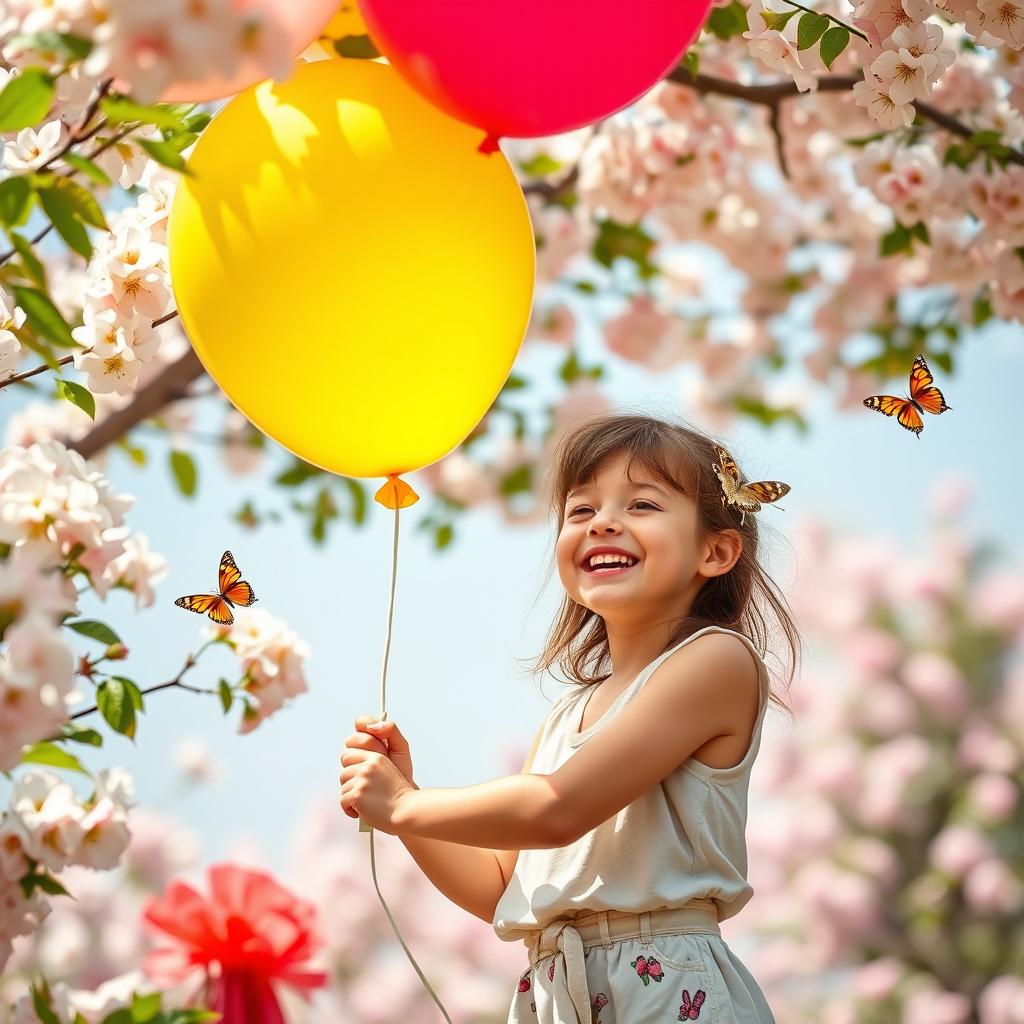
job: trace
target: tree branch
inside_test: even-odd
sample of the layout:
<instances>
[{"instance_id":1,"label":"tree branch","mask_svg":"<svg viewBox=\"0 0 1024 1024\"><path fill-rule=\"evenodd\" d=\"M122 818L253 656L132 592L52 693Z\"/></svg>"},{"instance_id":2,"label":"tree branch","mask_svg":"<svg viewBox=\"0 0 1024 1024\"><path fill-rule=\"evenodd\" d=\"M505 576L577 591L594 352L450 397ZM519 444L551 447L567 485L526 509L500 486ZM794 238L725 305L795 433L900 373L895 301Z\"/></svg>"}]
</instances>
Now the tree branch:
<instances>
[{"instance_id":1,"label":"tree branch","mask_svg":"<svg viewBox=\"0 0 1024 1024\"><path fill-rule=\"evenodd\" d=\"M794 80L787 80L764 84L748 85L703 74L693 75L680 64L667 76L667 80L695 89L699 94L716 94L772 107L776 106L784 99L801 94ZM968 138L975 134L976 129L964 124L955 117L928 103L913 100L913 105L920 116L938 125L949 132L962 138ZM861 78L854 76L828 75L817 78L817 92L840 92L850 90ZM1011 148L1007 159L1013 163L1024 166L1024 153Z\"/></svg>"},{"instance_id":2,"label":"tree branch","mask_svg":"<svg viewBox=\"0 0 1024 1024\"><path fill-rule=\"evenodd\" d=\"M214 689L191 686L180 681L186 672L196 664L199 657L207 647L216 641L216 637L205 642L200 648L195 655L187 655L184 665L173 679L139 691L143 696L164 689L174 687L181 688L196 693L206 693L213 694L218 692ZM68 716L71 721L98 711L98 704Z\"/></svg>"},{"instance_id":3,"label":"tree branch","mask_svg":"<svg viewBox=\"0 0 1024 1024\"><path fill-rule=\"evenodd\" d=\"M169 403L187 396L187 386L206 371L194 350L190 347L188 351L175 362L169 365L159 376L137 391L129 405L115 411L93 427L85 436L75 441L64 439L65 446L78 452L85 458L89 458L116 441L141 421L155 415Z\"/></svg>"}]
</instances>

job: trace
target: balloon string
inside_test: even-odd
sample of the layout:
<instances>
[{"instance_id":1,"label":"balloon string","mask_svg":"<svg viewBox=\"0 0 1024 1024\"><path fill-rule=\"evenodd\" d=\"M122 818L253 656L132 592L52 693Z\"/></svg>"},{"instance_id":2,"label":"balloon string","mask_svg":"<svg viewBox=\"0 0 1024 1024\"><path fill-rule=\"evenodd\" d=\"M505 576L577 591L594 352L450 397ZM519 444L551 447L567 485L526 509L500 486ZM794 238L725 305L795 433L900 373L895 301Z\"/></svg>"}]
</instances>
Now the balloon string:
<instances>
[{"instance_id":1,"label":"balloon string","mask_svg":"<svg viewBox=\"0 0 1024 1024\"><path fill-rule=\"evenodd\" d=\"M442 1013L447 1024L452 1024L452 1020L420 968L400 933L393 916L385 901L377 879L373 828L365 825L360 818L360 832L369 831L371 872L375 889L393 930L401 945L420 978ZM381 680L381 710L380 721L386 720L386 681L388 658L390 647L397 567L399 528L399 507L396 501L394 520L392 563L392 571L387 618L385 649Z\"/></svg>"}]
</instances>

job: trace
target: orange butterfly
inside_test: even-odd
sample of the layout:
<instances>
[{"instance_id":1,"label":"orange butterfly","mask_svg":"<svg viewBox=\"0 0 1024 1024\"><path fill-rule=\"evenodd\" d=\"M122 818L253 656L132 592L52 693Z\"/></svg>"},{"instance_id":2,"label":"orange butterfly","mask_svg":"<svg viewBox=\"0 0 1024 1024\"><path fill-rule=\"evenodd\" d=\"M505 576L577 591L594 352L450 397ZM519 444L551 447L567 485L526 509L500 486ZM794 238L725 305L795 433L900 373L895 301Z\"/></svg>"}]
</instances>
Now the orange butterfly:
<instances>
[{"instance_id":1,"label":"orange butterfly","mask_svg":"<svg viewBox=\"0 0 1024 1024\"><path fill-rule=\"evenodd\" d=\"M230 609L236 605L249 606L257 600L249 583L241 580L241 574L229 550L225 551L220 562L219 573L219 594L200 594L181 597L175 601L175 605L200 614L207 613L215 623L229 625L235 620Z\"/></svg>"},{"instance_id":2,"label":"orange butterfly","mask_svg":"<svg viewBox=\"0 0 1024 1024\"><path fill-rule=\"evenodd\" d=\"M938 388L933 386L933 378L923 356L919 354L915 359L910 374L910 396L898 397L886 395L871 396L863 400L863 404L868 408L877 410L887 416L896 415L899 424L919 437L924 425L920 412L926 411L936 415L953 408L946 405L943 395Z\"/></svg>"},{"instance_id":3,"label":"orange butterfly","mask_svg":"<svg viewBox=\"0 0 1024 1024\"><path fill-rule=\"evenodd\" d=\"M729 503L741 510L741 526L743 526L746 512L757 513L763 504L775 502L786 495L791 489L790 485L779 481L761 481L741 485L738 467L729 452L716 445L714 449L720 465L712 462L712 468L720 480L723 492L722 499L723 504Z\"/></svg>"}]
</instances>

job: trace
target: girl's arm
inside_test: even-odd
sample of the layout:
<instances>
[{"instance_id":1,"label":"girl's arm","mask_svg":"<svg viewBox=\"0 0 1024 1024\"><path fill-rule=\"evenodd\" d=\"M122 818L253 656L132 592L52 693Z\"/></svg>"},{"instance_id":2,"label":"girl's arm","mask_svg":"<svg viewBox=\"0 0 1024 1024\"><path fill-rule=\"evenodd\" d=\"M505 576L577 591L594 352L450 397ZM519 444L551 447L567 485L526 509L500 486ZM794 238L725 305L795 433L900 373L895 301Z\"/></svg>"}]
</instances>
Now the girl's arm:
<instances>
[{"instance_id":1,"label":"girl's arm","mask_svg":"<svg viewBox=\"0 0 1024 1024\"><path fill-rule=\"evenodd\" d=\"M396 806L393 818L395 834L439 839L471 846L508 849L547 849L565 845L564 816L556 805L555 793L549 782L549 776L537 774L518 774L467 787L415 789L403 794Z\"/></svg>"},{"instance_id":2,"label":"girl's arm","mask_svg":"<svg viewBox=\"0 0 1024 1024\"><path fill-rule=\"evenodd\" d=\"M439 892L460 907L489 924L493 921L495 908L506 885L496 854L491 850L433 839L400 834L401 840L417 864Z\"/></svg>"}]
</instances>

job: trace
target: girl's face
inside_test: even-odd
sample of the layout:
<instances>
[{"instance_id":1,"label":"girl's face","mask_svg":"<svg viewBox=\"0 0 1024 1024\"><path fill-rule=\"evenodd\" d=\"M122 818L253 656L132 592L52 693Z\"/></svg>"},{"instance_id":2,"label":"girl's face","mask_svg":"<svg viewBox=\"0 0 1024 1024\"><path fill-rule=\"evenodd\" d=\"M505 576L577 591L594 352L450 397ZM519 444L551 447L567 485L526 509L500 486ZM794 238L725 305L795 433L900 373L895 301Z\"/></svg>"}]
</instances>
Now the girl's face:
<instances>
[{"instance_id":1,"label":"girl's face","mask_svg":"<svg viewBox=\"0 0 1024 1024\"><path fill-rule=\"evenodd\" d=\"M693 500L640 470L637 464L632 471L638 482L632 484L626 476L626 459L623 455L600 466L594 483L583 485L567 498L556 546L556 561L563 586L573 600L621 626L652 621L652 614L685 614L704 581L698 571L702 553L697 544L697 509ZM589 553L601 545L620 548L638 560L631 568L606 573L588 571Z\"/></svg>"}]
</instances>

